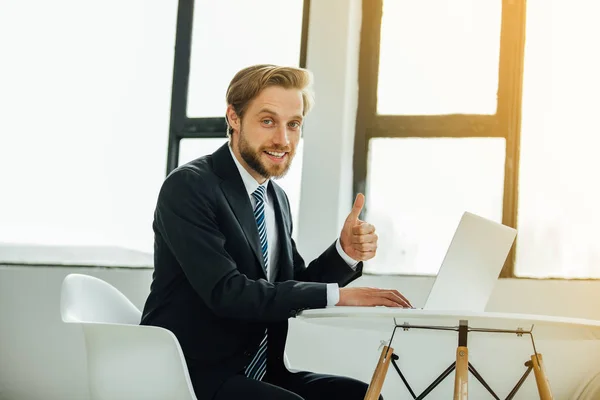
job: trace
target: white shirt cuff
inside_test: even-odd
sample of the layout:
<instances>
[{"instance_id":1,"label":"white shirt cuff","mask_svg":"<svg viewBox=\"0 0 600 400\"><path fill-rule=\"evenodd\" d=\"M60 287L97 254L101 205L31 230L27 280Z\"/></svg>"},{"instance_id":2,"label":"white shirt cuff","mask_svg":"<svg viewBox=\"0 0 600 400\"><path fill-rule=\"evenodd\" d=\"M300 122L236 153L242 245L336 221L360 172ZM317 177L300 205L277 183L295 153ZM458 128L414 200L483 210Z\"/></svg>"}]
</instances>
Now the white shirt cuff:
<instances>
[{"instance_id":1,"label":"white shirt cuff","mask_svg":"<svg viewBox=\"0 0 600 400\"><path fill-rule=\"evenodd\" d=\"M339 238L336 241L336 248L339 254L342 258L351 268L355 269L358 263L359 262L353 259L345 253L341 246L341 244Z\"/></svg>"},{"instance_id":2,"label":"white shirt cuff","mask_svg":"<svg viewBox=\"0 0 600 400\"><path fill-rule=\"evenodd\" d=\"M339 290L339 285L336 283L330 283L328 284L327 285L327 307L334 306L339 302L340 295Z\"/></svg>"}]
</instances>

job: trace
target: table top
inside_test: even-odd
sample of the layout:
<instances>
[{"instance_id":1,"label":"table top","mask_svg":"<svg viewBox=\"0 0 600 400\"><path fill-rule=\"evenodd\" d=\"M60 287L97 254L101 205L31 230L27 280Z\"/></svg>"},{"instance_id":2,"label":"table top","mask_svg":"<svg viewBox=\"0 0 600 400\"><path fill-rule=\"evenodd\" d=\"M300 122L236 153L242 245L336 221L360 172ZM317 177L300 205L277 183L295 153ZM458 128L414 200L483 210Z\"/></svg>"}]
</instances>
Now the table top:
<instances>
[{"instance_id":1,"label":"table top","mask_svg":"<svg viewBox=\"0 0 600 400\"><path fill-rule=\"evenodd\" d=\"M470 328L517 330L532 331L535 339L578 340L600 340L600 321L565 317L508 313L410 309L379 307L347 307L329 307L321 309L306 310L298 314L298 318L311 323L356 329L375 330L385 332L391 332L395 325L430 326L457 327L460 320L467 320Z\"/></svg>"}]
</instances>

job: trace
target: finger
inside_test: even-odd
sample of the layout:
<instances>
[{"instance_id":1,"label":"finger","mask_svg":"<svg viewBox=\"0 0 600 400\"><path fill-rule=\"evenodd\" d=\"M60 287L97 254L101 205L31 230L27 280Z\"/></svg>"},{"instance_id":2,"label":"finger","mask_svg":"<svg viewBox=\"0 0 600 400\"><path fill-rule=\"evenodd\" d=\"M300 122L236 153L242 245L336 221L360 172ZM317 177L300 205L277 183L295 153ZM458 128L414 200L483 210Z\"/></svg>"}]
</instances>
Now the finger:
<instances>
[{"instance_id":1,"label":"finger","mask_svg":"<svg viewBox=\"0 0 600 400\"><path fill-rule=\"evenodd\" d=\"M403 307L410 308L410 304L406 300L401 297L396 295L393 291L384 291L386 292L382 292L382 295L389 300L394 302L398 304Z\"/></svg>"},{"instance_id":2,"label":"finger","mask_svg":"<svg viewBox=\"0 0 600 400\"><path fill-rule=\"evenodd\" d=\"M393 290L394 293L408 303L411 308L414 308L408 299L404 296L398 291L397 290Z\"/></svg>"},{"instance_id":3,"label":"finger","mask_svg":"<svg viewBox=\"0 0 600 400\"><path fill-rule=\"evenodd\" d=\"M407 304L412 308L414 308L408 299L397 290L393 289L385 289L368 287L369 290L371 295L381 295L382 293L386 293L390 292L392 293L399 298L403 300L403 304Z\"/></svg>"},{"instance_id":4,"label":"finger","mask_svg":"<svg viewBox=\"0 0 600 400\"><path fill-rule=\"evenodd\" d=\"M367 223L363 223L358 225L353 226L352 231L353 235L360 235L371 234L375 232L375 227L371 224Z\"/></svg>"},{"instance_id":5,"label":"finger","mask_svg":"<svg viewBox=\"0 0 600 400\"><path fill-rule=\"evenodd\" d=\"M380 296L378 295L374 295L376 296L371 296L367 298L365 304L369 306L377 306L398 307L402 307L401 305L385 297Z\"/></svg>"},{"instance_id":6,"label":"finger","mask_svg":"<svg viewBox=\"0 0 600 400\"><path fill-rule=\"evenodd\" d=\"M410 307L410 305L406 300L401 297L396 295L393 291L386 291L388 292L384 292L385 297L392 301L393 301L404 307Z\"/></svg>"},{"instance_id":7,"label":"finger","mask_svg":"<svg viewBox=\"0 0 600 400\"><path fill-rule=\"evenodd\" d=\"M373 251L377 249L377 243L356 243L351 246L356 250L362 252L369 252Z\"/></svg>"},{"instance_id":8,"label":"finger","mask_svg":"<svg viewBox=\"0 0 600 400\"><path fill-rule=\"evenodd\" d=\"M348 219L353 221L353 222L357 221L361 211L362 211L365 202L365 198L363 194L362 193L358 193L355 200L353 207L348 217Z\"/></svg>"},{"instance_id":9,"label":"finger","mask_svg":"<svg viewBox=\"0 0 600 400\"><path fill-rule=\"evenodd\" d=\"M372 250L370 251L357 251L358 258L355 260L360 261L366 261L372 259L376 254L376 250Z\"/></svg>"},{"instance_id":10,"label":"finger","mask_svg":"<svg viewBox=\"0 0 600 400\"><path fill-rule=\"evenodd\" d=\"M371 234L357 235L352 235L352 239L351 239L353 244L360 243L368 243L377 242L378 238L378 235L374 233L369 233Z\"/></svg>"},{"instance_id":11,"label":"finger","mask_svg":"<svg viewBox=\"0 0 600 400\"><path fill-rule=\"evenodd\" d=\"M403 307L400 305L390 300L384 298L375 305L379 305L389 307L396 307L394 308Z\"/></svg>"}]
</instances>

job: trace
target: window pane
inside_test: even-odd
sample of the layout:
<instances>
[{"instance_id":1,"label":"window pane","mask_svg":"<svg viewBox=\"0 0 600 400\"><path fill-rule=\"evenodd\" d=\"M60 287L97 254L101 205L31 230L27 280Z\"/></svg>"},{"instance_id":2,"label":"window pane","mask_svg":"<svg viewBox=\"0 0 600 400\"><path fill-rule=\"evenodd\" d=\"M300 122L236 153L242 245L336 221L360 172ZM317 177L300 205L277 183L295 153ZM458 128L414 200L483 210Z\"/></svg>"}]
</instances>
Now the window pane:
<instances>
[{"instance_id":1,"label":"window pane","mask_svg":"<svg viewBox=\"0 0 600 400\"><path fill-rule=\"evenodd\" d=\"M386 0L383 5L381 33L377 112L381 114L426 115L459 113L480 114L496 114L501 14L501 0Z\"/></svg>"},{"instance_id":2,"label":"window pane","mask_svg":"<svg viewBox=\"0 0 600 400\"><path fill-rule=\"evenodd\" d=\"M518 220L518 229L515 273L520 276L543 277L600 277L600 243L596 237L600 223L600 187L598 183L600 137L597 122L597 114L600 109L600 59L595 50L600 32L596 19L600 9L596 3L580 0L570 2L539 0L527 0L527 37L525 53Z\"/></svg>"},{"instance_id":3,"label":"window pane","mask_svg":"<svg viewBox=\"0 0 600 400\"><path fill-rule=\"evenodd\" d=\"M285 191L289 199L294 227L293 237L296 239L298 230L298 219L303 157L303 139L300 139L292 165L285 177L275 180ZM180 142L180 165L207 154L211 154L228 140L224 138L212 138L208 139L185 139Z\"/></svg>"},{"instance_id":4,"label":"window pane","mask_svg":"<svg viewBox=\"0 0 600 400\"><path fill-rule=\"evenodd\" d=\"M211 154L229 140L226 138L203 138L201 139L183 139L180 141L179 164L180 165L184 164L197 158L209 154Z\"/></svg>"},{"instance_id":5,"label":"window pane","mask_svg":"<svg viewBox=\"0 0 600 400\"><path fill-rule=\"evenodd\" d=\"M469 211L501 223L502 215L505 150L505 140L501 138L438 138L434 139L410 138L378 138L370 140L369 153L367 201L367 221L375 225L379 236L379 247L377 256L371 261L366 263L365 269L370 272L382 273L436 274L439 268L463 212Z\"/></svg>"},{"instance_id":6,"label":"window pane","mask_svg":"<svg viewBox=\"0 0 600 400\"><path fill-rule=\"evenodd\" d=\"M167 139L169 128L169 110L177 2L135 0L123 2L118 0L92 1L59 0L53 1L35 0L30 2L0 2L0 37L12 38L2 42L2 71L0 78L0 159L0 242L15 242L46 245L78 245L119 246L152 252L153 242L152 222L157 193L164 178ZM37 127L23 128L26 121L36 121Z\"/></svg>"},{"instance_id":7,"label":"window pane","mask_svg":"<svg viewBox=\"0 0 600 400\"><path fill-rule=\"evenodd\" d=\"M191 117L209 117L224 116L226 91L230 81L239 70L249 65L269 63L280 65L299 66L303 5L303 0L260 0L250 1L228 0L196 0L194 8L194 15L187 115Z\"/></svg>"}]
</instances>

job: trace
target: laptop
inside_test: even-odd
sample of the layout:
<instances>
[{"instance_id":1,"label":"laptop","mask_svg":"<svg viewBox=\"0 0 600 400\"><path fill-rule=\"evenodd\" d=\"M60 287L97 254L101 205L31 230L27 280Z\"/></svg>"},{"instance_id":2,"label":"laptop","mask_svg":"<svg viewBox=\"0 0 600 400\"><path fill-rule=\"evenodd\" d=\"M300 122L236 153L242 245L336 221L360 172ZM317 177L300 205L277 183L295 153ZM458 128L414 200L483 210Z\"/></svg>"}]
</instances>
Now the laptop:
<instances>
[{"instance_id":1,"label":"laptop","mask_svg":"<svg viewBox=\"0 0 600 400\"><path fill-rule=\"evenodd\" d=\"M423 310L443 310L483 312L499 276L516 236L517 230L468 212L464 212L424 306Z\"/></svg>"}]
</instances>

